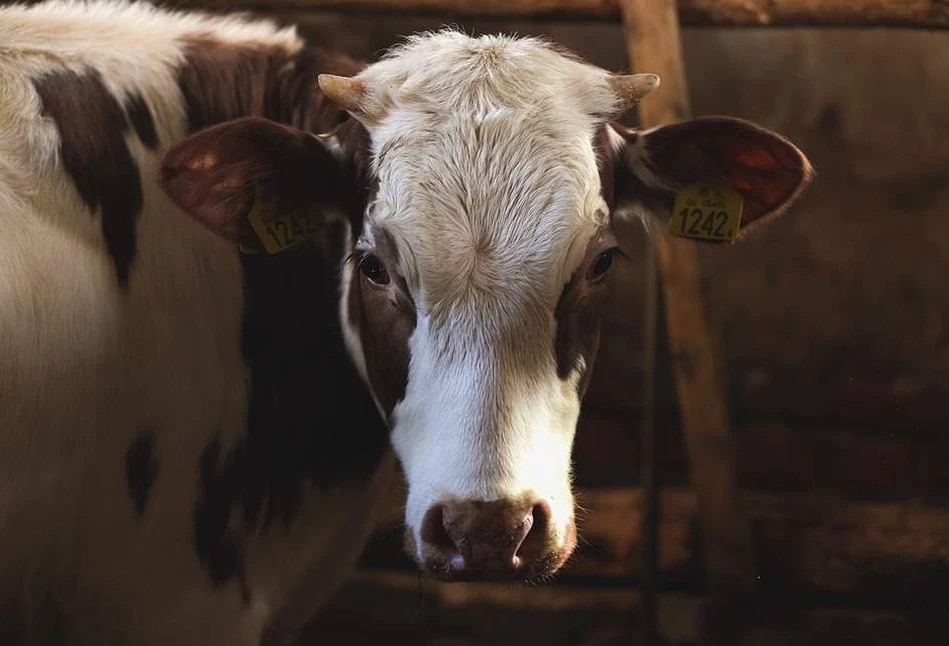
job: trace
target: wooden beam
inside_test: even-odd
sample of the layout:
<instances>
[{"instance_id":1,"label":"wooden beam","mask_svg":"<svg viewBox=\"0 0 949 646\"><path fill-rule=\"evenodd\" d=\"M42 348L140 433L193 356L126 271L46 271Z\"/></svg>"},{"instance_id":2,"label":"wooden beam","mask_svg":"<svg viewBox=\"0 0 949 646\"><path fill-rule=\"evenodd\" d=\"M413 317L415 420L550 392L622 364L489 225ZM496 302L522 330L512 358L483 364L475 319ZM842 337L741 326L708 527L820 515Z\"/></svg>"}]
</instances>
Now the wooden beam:
<instances>
[{"instance_id":1,"label":"wooden beam","mask_svg":"<svg viewBox=\"0 0 949 646\"><path fill-rule=\"evenodd\" d=\"M636 644L636 624L629 619L640 600L635 590L589 585L514 586L500 583L445 584L432 581L420 582L414 574L366 570L358 572L297 641L298 645L343 644L350 646L416 646L420 644L450 644L454 646L479 646L485 644L541 644L549 646ZM748 608L749 622L755 627L752 638L728 646L807 644L813 646L907 644L921 645L942 643L937 635L945 635L949 621L943 608L924 610L893 610L821 607L785 600L772 606L759 603ZM660 629L667 643L688 646L702 643L698 628L703 601L695 595L667 592L660 597Z\"/></svg>"},{"instance_id":2,"label":"wooden beam","mask_svg":"<svg viewBox=\"0 0 949 646\"><path fill-rule=\"evenodd\" d=\"M679 0L678 7L682 24L690 26L780 26L895 27L941 29L949 28L949 5L943 0ZM226 10L256 10L280 13L306 11L368 12L387 14L432 14L471 18L535 18L539 19L621 21L620 0L169 0L165 3L176 6L195 6Z\"/></svg>"},{"instance_id":3,"label":"wooden beam","mask_svg":"<svg viewBox=\"0 0 949 646\"><path fill-rule=\"evenodd\" d=\"M708 586L713 595L733 596L753 590L754 580L749 527L738 497L733 441L726 399L726 373L719 340L712 330L705 308L701 284L701 268L695 243L657 231L652 237L661 278L666 312L667 330L692 484L698 500ZM624 33L633 69L657 72L662 80L662 88L639 105L641 126L650 127L687 119L690 111L674 0L623 0Z\"/></svg>"},{"instance_id":4,"label":"wooden beam","mask_svg":"<svg viewBox=\"0 0 949 646\"><path fill-rule=\"evenodd\" d=\"M908 27L938 29L949 29L949 6L942 0L679 0L679 13L682 23L688 25L747 26L773 26Z\"/></svg>"},{"instance_id":5,"label":"wooden beam","mask_svg":"<svg viewBox=\"0 0 949 646\"><path fill-rule=\"evenodd\" d=\"M647 244L644 260L644 276L645 286L643 324L643 413L641 421L641 463L640 472L643 495L643 512L641 516L643 543L643 555L641 567L642 594L640 643L644 646L656 646L660 644L658 618L658 561L660 557L659 517L661 512L660 497L662 482L658 465L656 422L656 391L659 309L659 288L654 245Z\"/></svg>"},{"instance_id":6,"label":"wooden beam","mask_svg":"<svg viewBox=\"0 0 949 646\"><path fill-rule=\"evenodd\" d=\"M456 646L482 646L486 644L519 644L552 646L616 644L619 637L631 631L631 616L639 601L639 594L631 589L557 585L519 586L502 583L447 584L429 580L420 581L413 573L378 570L363 570L356 573L296 643L302 646L325 644L345 644L349 646L416 646L422 644L442 644ZM698 637L695 622L698 599L683 595L664 595L660 602L663 633L675 644L694 643Z\"/></svg>"}]
</instances>

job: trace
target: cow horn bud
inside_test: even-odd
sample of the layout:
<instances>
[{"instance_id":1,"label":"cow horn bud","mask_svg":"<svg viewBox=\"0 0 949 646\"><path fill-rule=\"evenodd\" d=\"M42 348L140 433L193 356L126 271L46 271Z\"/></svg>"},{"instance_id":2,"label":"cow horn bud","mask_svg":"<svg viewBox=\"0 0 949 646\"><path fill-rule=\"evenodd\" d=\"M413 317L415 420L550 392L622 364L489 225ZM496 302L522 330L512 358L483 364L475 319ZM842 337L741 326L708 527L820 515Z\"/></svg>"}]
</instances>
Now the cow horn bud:
<instances>
[{"instance_id":1,"label":"cow horn bud","mask_svg":"<svg viewBox=\"0 0 949 646\"><path fill-rule=\"evenodd\" d=\"M319 87L328 98L344 109L352 113L363 113L362 104L365 92L365 85L363 81L352 77L345 77L327 74L320 74L317 79Z\"/></svg>"},{"instance_id":2,"label":"cow horn bud","mask_svg":"<svg viewBox=\"0 0 949 646\"><path fill-rule=\"evenodd\" d=\"M632 107L652 91L660 86L660 78L657 74L645 73L645 74L617 75L611 76L610 83L613 91L618 101L618 107L623 111Z\"/></svg>"}]
</instances>

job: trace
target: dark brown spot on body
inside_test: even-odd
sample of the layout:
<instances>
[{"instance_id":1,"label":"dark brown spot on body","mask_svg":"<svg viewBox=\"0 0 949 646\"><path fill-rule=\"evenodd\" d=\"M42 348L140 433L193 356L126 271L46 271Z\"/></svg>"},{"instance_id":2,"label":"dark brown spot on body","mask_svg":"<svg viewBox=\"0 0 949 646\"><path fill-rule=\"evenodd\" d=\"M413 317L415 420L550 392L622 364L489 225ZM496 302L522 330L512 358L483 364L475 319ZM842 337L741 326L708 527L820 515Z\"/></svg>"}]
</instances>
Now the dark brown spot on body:
<instances>
[{"instance_id":1,"label":"dark brown spot on body","mask_svg":"<svg viewBox=\"0 0 949 646\"><path fill-rule=\"evenodd\" d=\"M126 481L129 493L136 511L140 517L144 514L151 488L158 474L158 464L154 454L155 450L155 433L149 429L145 429L136 435L126 452L125 463Z\"/></svg>"},{"instance_id":2,"label":"dark brown spot on body","mask_svg":"<svg viewBox=\"0 0 949 646\"><path fill-rule=\"evenodd\" d=\"M582 398L589 383L600 339L601 305L603 301L603 286L597 286L590 290L584 286L585 275L584 271L578 271L565 286L555 311L556 330L554 348L558 377L563 380L569 378L574 371L581 371L577 386L578 394Z\"/></svg>"},{"instance_id":3,"label":"dark brown spot on body","mask_svg":"<svg viewBox=\"0 0 949 646\"><path fill-rule=\"evenodd\" d=\"M136 250L136 221L144 203L139 170L127 147L125 136L130 127L125 111L105 85L97 71L89 70L82 73L63 71L48 74L34 80L34 85L42 103L43 115L54 121L60 134L60 155L64 169L71 178L81 198L91 211L101 210L101 226L108 252L112 259L119 284L126 287Z\"/></svg>"},{"instance_id":4,"label":"dark brown spot on body","mask_svg":"<svg viewBox=\"0 0 949 646\"><path fill-rule=\"evenodd\" d=\"M338 241L309 245L272 256L260 254L242 256L248 299L243 324L243 352L251 373L246 434L230 452L223 451L217 438L208 443L199 468L198 501L194 510L194 546L213 583L220 586L236 578L243 592L249 588L244 566L246 547L258 533L289 528L306 496L306 486L327 491L344 484L359 485L384 457L389 434L343 343L338 311L340 259L322 255L325 248L342 251L339 228L328 227L326 233Z\"/></svg>"},{"instance_id":5,"label":"dark brown spot on body","mask_svg":"<svg viewBox=\"0 0 949 646\"><path fill-rule=\"evenodd\" d=\"M158 142L155 126L150 109L141 94L133 93L126 100L126 109L129 120L135 130L138 137L147 148L154 150L157 148Z\"/></svg>"}]
</instances>

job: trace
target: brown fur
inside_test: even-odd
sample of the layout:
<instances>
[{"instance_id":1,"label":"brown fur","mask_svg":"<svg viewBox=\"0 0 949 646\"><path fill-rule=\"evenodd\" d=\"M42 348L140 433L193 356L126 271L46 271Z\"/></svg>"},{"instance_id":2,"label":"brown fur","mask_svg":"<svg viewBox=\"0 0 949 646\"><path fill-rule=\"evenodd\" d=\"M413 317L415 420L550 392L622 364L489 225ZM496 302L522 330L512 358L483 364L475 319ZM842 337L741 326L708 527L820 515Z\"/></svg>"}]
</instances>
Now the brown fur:
<instances>
[{"instance_id":1,"label":"brown fur","mask_svg":"<svg viewBox=\"0 0 949 646\"><path fill-rule=\"evenodd\" d=\"M50 73L34 80L34 85L42 102L43 114L54 121L60 133L60 153L64 169L71 178L82 200L93 213L101 207L101 226L108 252L112 259L118 282L123 287L127 285L136 250L136 220L144 204L139 169L128 149L124 136L130 127L126 113L104 84L98 72L90 70L82 74L71 71Z\"/></svg>"},{"instance_id":2,"label":"brown fur","mask_svg":"<svg viewBox=\"0 0 949 646\"><path fill-rule=\"evenodd\" d=\"M588 386L599 345L603 287L599 286L590 291L585 284L585 263L573 276L570 281L564 288L555 310L556 329L554 350L557 362L557 374L560 379L566 379L577 366L582 357L584 365L577 387L581 400Z\"/></svg>"},{"instance_id":3,"label":"brown fur","mask_svg":"<svg viewBox=\"0 0 949 646\"><path fill-rule=\"evenodd\" d=\"M130 123L135 130L137 135L144 145L151 150L155 150L158 145L158 140L154 122L149 108L143 97L140 94L136 93L128 97L126 101L126 109Z\"/></svg>"},{"instance_id":4,"label":"brown fur","mask_svg":"<svg viewBox=\"0 0 949 646\"><path fill-rule=\"evenodd\" d=\"M341 222L326 217L327 211L342 211L357 236L372 188L368 165L368 133L321 94L314 81L319 72L353 73L359 66L344 58L330 58L309 49L291 54L284 49L223 44L208 38L189 41L179 81L186 103L190 130L198 132L168 151L162 166L162 184L180 206L210 229L240 244L260 247L246 219L256 196L269 197L279 212L305 213L310 224L308 243L276 254L242 254L246 304L243 325L243 352L252 377L246 437L230 456L209 444L199 486L200 496L195 511L195 548L215 585L237 580L249 595L254 583L245 579L242 553L226 522L237 509L247 526L240 531L266 531L274 521L291 524L301 500L303 481L322 488L344 481L359 481L375 468L386 447L386 430L344 347L338 314L340 267L347 250ZM334 129L349 161L341 165L310 133Z\"/></svg>"},{"instance_id":5,"label":"brown fur","mask_svg":"<svg viewBox=\"0 0 949 646\"><path fill-rule=\"evenodd\" d=\"M391 415L393 409L404 396L407 385L410 354L408 342L416 324L416 313L415 306L401 278L395 275L390 276L393 283L388 288L374 286L364 279L355 263L349 270L352 274L347 315L353 325L359 332L366 363L367 376L387 418ZM386 264L390 267L396 267L390 256Z\"/></svg>"},{"instance_id":6,"label":"brown fur","mask_svg":"<svg viewBox=\"0 0 949 646\"><path fill-rule=\"evenodd\" d=\"M613 152L611 149L608 129L610 126L604 124L595 132L593 145L596 157L601 184L601 193L611 213L615 206L615 164Z\"/></svg>"},{"instance_id":7,"label":"brown fur","mask_svg":"<svg viewBox=\"0 0 949 646\"><path fill-rule=\"evenodd\" d=\"M194 132L208 126L243 117L258 116L311 132L326 132L347 119L345 112L329 102L315 86L318 73L355 74L361 69L361 65L345 57L328 55L319 50L307 48L291 53L282 48L222 43L209 37L189 39L185 45L185 62L179 71L179 84L185 99L190 130Z\"/></svg>"}]
</instances>

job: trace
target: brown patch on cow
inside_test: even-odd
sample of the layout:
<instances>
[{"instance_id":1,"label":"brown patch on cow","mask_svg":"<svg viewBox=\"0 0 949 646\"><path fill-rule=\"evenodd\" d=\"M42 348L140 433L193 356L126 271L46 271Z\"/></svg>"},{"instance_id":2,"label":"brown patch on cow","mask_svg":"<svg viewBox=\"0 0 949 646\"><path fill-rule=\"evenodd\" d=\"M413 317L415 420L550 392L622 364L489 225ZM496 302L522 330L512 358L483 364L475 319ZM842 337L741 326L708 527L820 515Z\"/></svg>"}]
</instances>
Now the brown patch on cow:
<instances>
[{"instance_id":1,"label":"brown patch on cow","mask_svg":"<svg viewBox=\"0 0 949 646\"><path fill-rule=\"evenodd\" d=\"M156 440L154 431L149 428L144 428L135 437L126 450L125 461L126 484L134 507L139 517L143 517L152 487L157 477L159 466L157 461L155 446Z\"/></svg>"},{"instance_id":2,"label":"brown patch on cow","mask_svg":"<svg viewBox=\"0 0 949 646\"><path fill-rule=\"evenodd\" d=\"M155 126L150 109L141 94L137 93L133 93L126 98L126 109L129 120L135 130L138 137L147 148L154 150L157 148L158 142Z\"/></svg>"},{"instance_id":3,"label":"brown patch on cow","mask_svg":"<svg viewBox=\"0 0 949 646\"><path fill-rule=\"evenodd\" d=\"M415 305L410 295L404 279L396 274L398 260L395 245L384 231L378 234L375 252L390 271L391 282L388 286L378 287L366 283L355 262L348 270L352 272L347 313L349 323L359 332L368 380L388 419L399 400L403 399L407 385L410 356L408 342L417 322Z\"/></svg>"},{"instance_id":4,"label":"brown patch on cow","mask_svg":"<svg viewBox=\"0 0 949 646\"><path fill-rule=\"evenodd\" d=\"M582 398L589 384L593 366L599 346L600 334L601 310L605 292L602 286L594 286L591 290L586 284L586 265L582 265L565 286L555 309L555 317L556 329L554 347L558 377L563 380L569 378L574 371L581 370L577 386L578 394Z\"/></svg>"},{"instance_id":5,"label":"brown patch on cow","mask_svg":"<svg viewBox=\"0 0 949 646\"><path fill-rule=\"evenodd\" d=\"M326 132L348 119L347 114L323 96L315 82L319 73L350 75L358 73L362 65L342 56L328 54L316 49L306 48L293 52L281 47L250 44L223 43L209 36L187 38L184 43L184 62L179 71L179 85L185 99L189 128L193 132L215 124L243 117L258 116L311 132Z\"/></svg>"},{"instance_id":6,"label":"brown patch on cow","mask_svg":"<svg viewBox=\"0 0 949 646\"><path fill-rule=\"evenodd\" d=\"M601 194L611 214L615 206L615 167L614 154L610 144L609 125L603 123L595 134L593 145L597 163L601 186Z\"/></svg>"},{"instance_id":7,"label":"brown patch on cow","mask_svg":"<svg viewBox=\"0 0 949 646\"><path fill-rule=\"evenodd\" d=\"M208 444L199 462L198 495L193 514L193 547L215 586L236 582L242 591L250 589L244 565L248 545L253 536L290 527L309 487L325 491L344 482L363 483L385 457L389 434L344 344L339 311L340 270L346 236L340 223L322 228L318 240L272 256L241 254L247 300L242 327L242 349L250 374L246 433L230 452L223 449L217 437Z\"/></svg>"},{"instance_id":8,"label":"brown patch on cow","mask_svg":"<svg viewBox=\"0 0 949 646\"><path fill-rule=\"evenodd\" d=\"M324 218L318 211L330 201L348 218L354 238L360 234L364 211L375 190L369 164L369 135L361 125L324 97L315 83L318 73L354 74L362 67L347 59L307 49L294 52L278 47L217 42L209 35L184 42L184 62L177 72L191 133L243 117L260 117L309 132L334 132L345 154L342 166L323 177L312 177L321 164L282 166L270 158L265 168L239 167L239 175L268 183L268 192L279 199L277 207L305 208L311 221L320 223L310 233L308 242L277 254L241 254L246 301L242 327L242 348L250 376L247 433L231 451L222 451L217 441L210 442L201 458L198 497L194 510L194 549L216 586L236 581L244 590L249 585L243 565L248 542L256 534L291 525L308 486L326 490L344 481L362 482L378 464L387 447L388 432L344 344L339 313L341 272L355 269L344 264L347 237L343 223ZM201 171L228 166L228 156L240 158L239 151L222 149L194 155L172 169L176 172ZM233 179L223 175L214 186L235 197ZM313 139L301 136L300 145L317 145ZM247 138L235 138L232 144L249 145ZM269 150L267 142L256 142L259 150ZM175 179L165 166L165 182Z\"/></svg>"},{"instance_id":9,"label":"brown patch on cow","mask_svg":"<svg viewBox=\"0 0 949 646\"><path fill-rule=\"evenodd\" d=\"M71 178L81 198L91 211L101 208L101 228L120 285L126 287L136 250L136 220L144 204L139 169L128 148L124 137L130 128L126 112L106 87L97 71L89 70L82 73L71 71L59 71L34 79L33 83L42 103L42 114L55 122L60 135L60 155L64 169Z\"/></svg>"},{"instance_id":10,"label":"brown patch on cow","mask_svg":"<svg viewBox=\"0 0 949 646\"><path fill-rule=\"evenodd\" d=\"M309 130L335 128L346 162L332 173L333 187L309 173L319 172L319 164L288 167L270 163L262 176L245 167L247 174L271 182L269 190L285 202L307 209L311 221L318 222L306 244L277 254L241 254L246 301L242 327L243 354L251 376L246 434L231 452L223 452L213 441L201 459L198 500L194 509L194 549L216 586L236 581L242 591L250 590L244 565L246 545L252 535L291 525L308 486L326 490L344 481L361 482L376 468L387 447L388 432L345 346L339 314L340 271L349 248L342 223L324 219L318 211L327 201L335 201L350 222L354 238L359 235L366 206L374 190L369 169L369 137L364 128L322 97L314 83L318 71L344 70L319 66L316 54L203 42L191 42L180 76L192 131L250 115ZM224 165L232 151L220 150L193 156L187 168L206 171ZM217 188L234 188L224 176ZM300 145L317 145L308 136Z\"/></svg>"}]
</instances>

